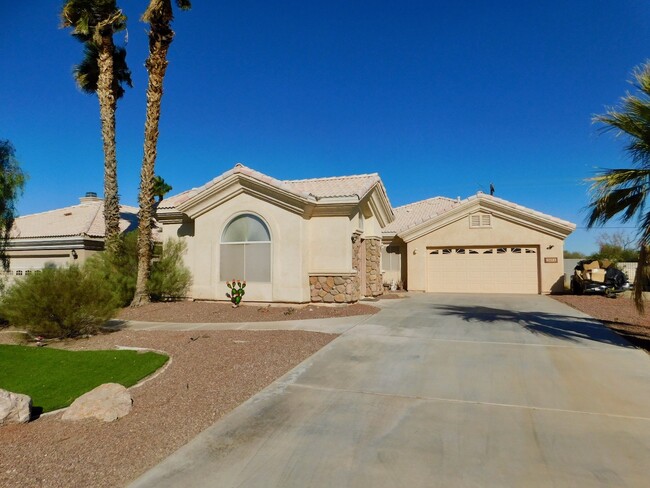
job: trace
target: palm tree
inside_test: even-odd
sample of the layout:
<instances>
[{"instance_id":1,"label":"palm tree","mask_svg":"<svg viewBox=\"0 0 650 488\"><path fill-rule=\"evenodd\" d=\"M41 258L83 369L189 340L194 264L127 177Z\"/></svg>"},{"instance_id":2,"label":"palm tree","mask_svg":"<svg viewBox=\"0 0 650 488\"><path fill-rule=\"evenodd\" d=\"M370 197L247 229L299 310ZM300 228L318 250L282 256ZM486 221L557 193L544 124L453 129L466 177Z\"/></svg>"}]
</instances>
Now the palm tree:
<instances>
[{"instance_id":1,"label":"palm tree","mask_svg":"<svg viewBox=\"0 0 650 488\"><path fill-rule=\"evenodd\" d=\"M158 129L163 91L163 81L168 63L167 54L174 35L171 25L173 19L172 0L151 0L142 17L142 21L149 23L149 56L145 64L148 71L147 102L145 125L144 150L139 196L138 272L135 293L131 306L139 306L150 301L147 291L147 283L150 275L151 267L152 249L151 245L153 206L154 196L153 192L155 163L157 152ZM191 2L187 0L176 0L177 7L186 10L191 9Z\"/></svg>"},{"instance_id":2,"label":"palm tree","mask_svg":"<svg viewBox=\"0 0 650 488\"><path fill-rule=\"evenodd\" d=\"M163 199L166 194L170 192L174 188L170 185L164 180L161 176L157 175L154 177L153 192L152 190L153 195L158 199L156 203L160 203Z\"/></svg>"},{"instance_id":3,"label":"palm tree","mask_svg":"<svg viewBox=\"0 0 650 488\"><path fill-rule=\"evenodd\" d=\"M63 26L73 28L72 35L85 44L85 59L74 69L75 80L83 91L97 94L99 103L104 156L104 214L107 244L112 242L119 233L119 200L118 193L115 124L116 101L124 94L123 82L131 86L130 72L126 64L126 51L122 48L116 48L113 41L113 34L126 28L126 17L117 6L115 0L67 0L63 7L61 15Z\"/></svg>"},{"instance_id":4,"label":"palm tree","mask_svg":"<svg viewBox=\"0 0 650 488\"><path fill-rule=\"evenodd\" d=\"M646 209L646 199L650 192L650 63L646 63L633 71L633 83L638 93L633 95L629 93L622 97L620 107L608 109L607 114L594 116L594 121L603 125L603 131L615 131L616 135L626 140L625 151L630 157L633 168L603 170L594 177L589 179L592 183L591 190L591 199L587 221L589 227L603 224L617 216L623 223L635 219L638 225L639 249L638 266L634 284L635 288L634 299L636 307L640 312L644 311L642 292L644 283L649 271L650 221L650 211Z\"/></svg>"}]
</instances>

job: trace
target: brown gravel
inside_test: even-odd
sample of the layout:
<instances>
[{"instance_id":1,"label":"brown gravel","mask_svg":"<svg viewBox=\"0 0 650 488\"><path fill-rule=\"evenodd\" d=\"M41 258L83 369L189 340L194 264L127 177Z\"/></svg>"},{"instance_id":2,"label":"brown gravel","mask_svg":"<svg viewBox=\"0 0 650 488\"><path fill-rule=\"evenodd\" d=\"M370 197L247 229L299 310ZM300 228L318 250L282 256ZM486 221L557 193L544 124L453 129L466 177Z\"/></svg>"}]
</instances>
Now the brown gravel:
<instances>
[{"instance_id":1,"label":"brown gravel","mask_svg":"<svg viewBox=\"0 0 650 488\"><path fill-rule=\"evenodd\" d=\"M650 303L646 304L646 315L640 315L637 311L631 298L620 296L614 299L596 295L557 295L551 297L557 300L600 320L608 327L634 344L650 352Z\"/></svg>"},{"instance_id":2,"label":"brown gravel","mask_svg":"<svg viewBox=\"0 0 650 488\"><path fill-rule=\"evenodd\" d=\"M116 345L144 347L166 351L173 360L164 372L141 386L132 389L134 403L132 413L112 424L95 421L65 422L60 420L61 413L43 417L26 425L13 425L0 428L0 487L107 487L124 486L176 450L224 415L334 339L336 335L298 331L199 331L183 332L126 330L72 342L63 346L72 349L109 349Z\"/></svg>"},{"instance_id":3,"label":"brown gravel","mask_svg":"<svg viewBox=\"0 0 650 488\"><path fill-rule=\"evenodd\" d=\"M256 305L244 305L234 308L228 303L193 301L153 303L137 308L125 308L120 311L117 318L123 320L190 323L229 323L310 319L340 317L371 314L378 312L379 308L365 304L342 305L338 306L312 305L278 306Z\"/></svg>"}]
</instances>

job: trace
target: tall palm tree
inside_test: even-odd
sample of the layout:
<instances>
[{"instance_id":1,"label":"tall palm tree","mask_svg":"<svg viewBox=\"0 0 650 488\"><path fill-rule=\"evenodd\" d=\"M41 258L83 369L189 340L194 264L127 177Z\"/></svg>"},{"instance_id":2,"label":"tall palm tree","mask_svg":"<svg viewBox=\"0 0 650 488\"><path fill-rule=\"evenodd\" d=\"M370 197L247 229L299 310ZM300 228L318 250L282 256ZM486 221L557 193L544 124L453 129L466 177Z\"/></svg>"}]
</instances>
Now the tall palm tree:
<instances>
[{"instance_id":1,"label":"tall palm tree","mask_svg":"<svg viewBox=\"0 0 650 488\"><path fill-rule=\"evenodd\" d=\"M144 150L139 196L138 271L135 294L131 306L139 306L150 301L147 289L147 283L150 275L151 267L152 249L151 245L153 206L154 197L153 192L155 164L159 131L159 125L163 87L163 81L168 63L167 54L174 35L171 25L173 19L172 0L150 0L149 4L142 17L142 21L149 23L149 56L145 64L148 71L147 102L145 125ZM180 9L187 10L191 8L191 2L187 0L176 0L176 4Z\"/></svg>"},{"instance_id":2,"label":"tall palm tree","mask_svg":"<svg viewBox=\"0 0 650 488\"><path fill-rule=\"evenodd\" d=\"M116 102L124 93L123 82L131 86L130 73L126 64L126 51L122 48L116 48L113 41L113 34L126 28L126 17L117 6L115 0L66 0L61 13L62 25L73 29L72 35L85 44L85 58L75 69L75 79L83 91L96 93L99 101L104 157L104 214L107 244L112 242L119 233L119 199L118 195L115 122Z\"/></svg>"},{"instance_id":3,"label":"tall palm tree","mask_svg":"<svg viewBox=\"0 0 650 488\"><path fill-rule=\"evenodd\" d=\"M629 155L633 168L603 170L590 180L592 184L591 189L591 201L588 207L589 211L587 222L589 227L603 224L617 216L623 223L633 219L637 220L640 253L635 281L634 302L640 312L644 311L642 292L650 266L648 262L650 241L650 211L646 207L646 200L650 192L650 63L646 63L633 71L633 84L637 91L636 95L629 93L622 97L620 107L608 109L607 114L594 116L594 121L601 124L604 131L614 131L618 137L622 137L626 140L625 151Z\"/></svg>"}]
</instances>

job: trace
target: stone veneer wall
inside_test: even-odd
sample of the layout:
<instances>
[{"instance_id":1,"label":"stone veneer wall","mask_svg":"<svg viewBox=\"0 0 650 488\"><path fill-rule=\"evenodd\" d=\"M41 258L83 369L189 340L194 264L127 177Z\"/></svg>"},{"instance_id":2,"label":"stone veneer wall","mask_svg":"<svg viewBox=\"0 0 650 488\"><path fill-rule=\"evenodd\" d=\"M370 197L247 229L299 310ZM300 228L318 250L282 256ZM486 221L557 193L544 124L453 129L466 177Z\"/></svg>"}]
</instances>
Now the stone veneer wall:
<instances>
[{"instance_id":1,"label":"stone veneer wall","mask_svg":"<svg viewBox=\"0 0 650 488\"><path fill-rule=\"evenodd\" d=\"M312 302L338 303L349 303L358 301L359 297L358 292L358 278L354 275L349 275L345 276L312 276L309 278L311 299Z\"/></svg>"},{"instance_id":2,"label":"stone veneer wall","mask_svg":"<svg viewBox=\"0 0 650 488\"><path fill-rule=\"evenodd\" d=\"M383 285L380 265L381 263L381 243L379 239L365 239L366 253L366 286L365 295L374 297L383 294Z\"/></svg>"}]
</instances>

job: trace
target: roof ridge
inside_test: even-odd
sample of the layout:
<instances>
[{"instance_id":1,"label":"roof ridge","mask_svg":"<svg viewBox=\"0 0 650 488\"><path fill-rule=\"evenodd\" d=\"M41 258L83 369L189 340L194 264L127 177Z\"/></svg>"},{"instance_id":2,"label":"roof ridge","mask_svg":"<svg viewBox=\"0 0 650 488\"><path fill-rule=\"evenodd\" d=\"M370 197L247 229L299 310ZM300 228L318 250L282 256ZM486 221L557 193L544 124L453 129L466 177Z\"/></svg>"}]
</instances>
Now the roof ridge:
<instances>
[{"instance_id":1,"label":"roof ridge","mask_svg":"<svg viewBox=\"0 0 650 488\"><path fill-rule=\"evenodd\" d=\"M452 198L443 196L434 196L436 197L431 197L426 199L406 204L396 207L392 208L395 210L406 207L409 207L414 205L432 201L433 200L448 200L449 202L460 203L457 199Z\"/></svg>"},{"instance_id":2,"label":"roof ridge","mask_svg":"<svg viewBox=\"0 0 650 488\"><path fill-rule=\"evenodd\" d=\"M93 226L100 215L100 209L101 209L105 208L104 203L102 200L101 205L97 205L97 208L94 215L90 218L85 231L84 233L89 234L89 233L93 227ZM118 210L118 228L119 226L119 208Z\"/></svg>"},{"instance_id":3,"label":"roof ridge","mask_svg":"<svg viewBox=\"0 0 650 488\"><path fill-rule=\"evenodd\" d=\"M97 201L86 202L50 210L46 210L41 212L32 213L24 215L19 215L16 219L24 218L42 215L63 211L79 207L91 206L91 204L103 203L103 200L95 200Z\"/></svg>"},{"instance_id":4,"label":"roof ridge","mask_svg":"<svg viewBox=\"0 0 650 488\"><path fill-rule=\"evenodd\" d=\"M279 180L288 183L301 182L314 181L318 181L331 180L342 179L359 178L372 177L374 176L379 177L379 174L376 172L372 173L362 174L355 175L339 176L324 177L314 178L299 179L289 180Z\"/></svg>"}]
</instances>

